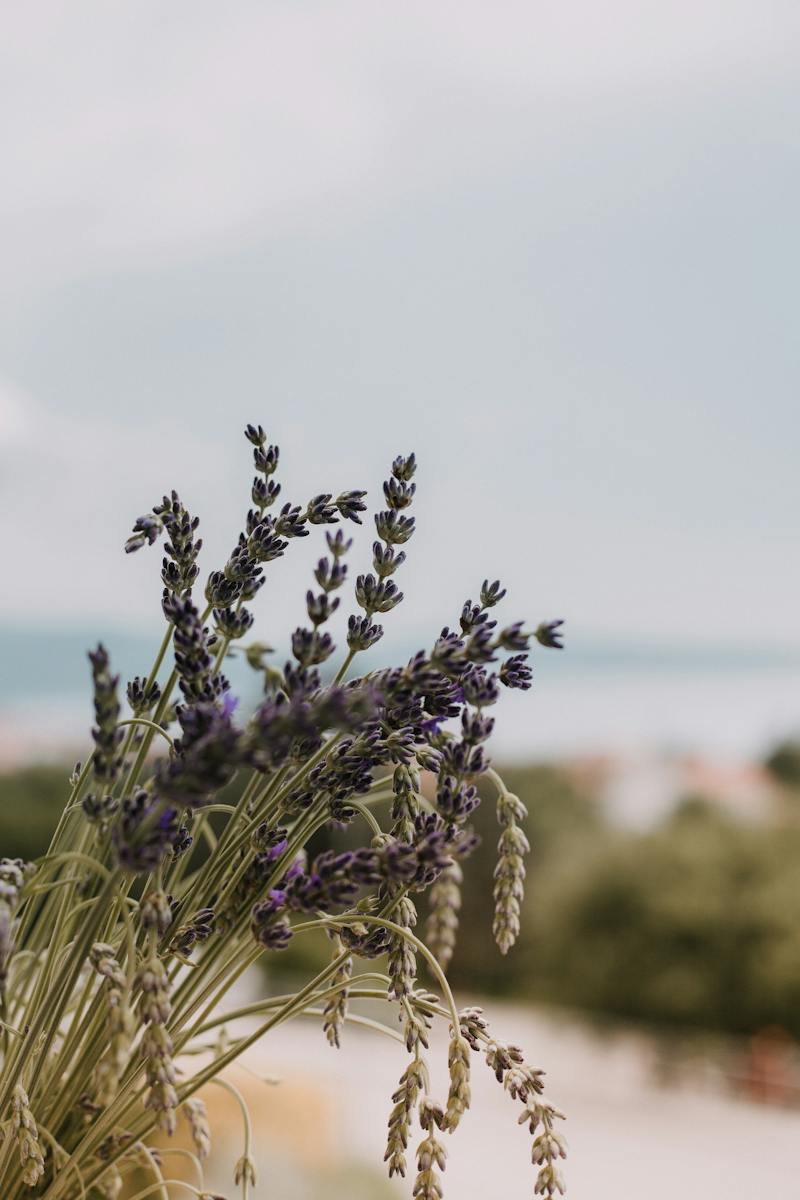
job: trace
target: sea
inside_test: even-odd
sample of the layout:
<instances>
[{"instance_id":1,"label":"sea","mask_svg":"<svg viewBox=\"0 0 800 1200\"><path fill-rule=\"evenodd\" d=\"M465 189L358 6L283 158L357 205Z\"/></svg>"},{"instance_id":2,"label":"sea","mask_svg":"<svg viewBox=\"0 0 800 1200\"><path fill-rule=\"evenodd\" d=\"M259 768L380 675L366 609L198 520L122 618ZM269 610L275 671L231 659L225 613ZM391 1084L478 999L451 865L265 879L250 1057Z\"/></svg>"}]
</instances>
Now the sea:
<instances>
[{"instance_id":1,"label":"sea","mask_svg":"<svg viewBox=\"0 0 800 1200\"><path fill-rule=\"evenodd\" d=\"M685 754L741 761L761 760L778 741L800 736L800 647L717 646L670 643L654 639L619 640L573 633L564 651L537 649L533 656L534 682L529 692L504 693L496 708L495 755L506 760L527 761L632 753ZM97 643L97 631L75 627L52 630L0 625L0 765L84 752L92 717L87 649ZM147 634L109 627L100 631L122 680L148 673L160 632ZM243 717L258 702L261 680L239 656L226 666ZM401 661L417 647L410 643L387 646L393 661ZM363 660L367 670L384 664L377 650Z\"/></svg>"}]
</instances>

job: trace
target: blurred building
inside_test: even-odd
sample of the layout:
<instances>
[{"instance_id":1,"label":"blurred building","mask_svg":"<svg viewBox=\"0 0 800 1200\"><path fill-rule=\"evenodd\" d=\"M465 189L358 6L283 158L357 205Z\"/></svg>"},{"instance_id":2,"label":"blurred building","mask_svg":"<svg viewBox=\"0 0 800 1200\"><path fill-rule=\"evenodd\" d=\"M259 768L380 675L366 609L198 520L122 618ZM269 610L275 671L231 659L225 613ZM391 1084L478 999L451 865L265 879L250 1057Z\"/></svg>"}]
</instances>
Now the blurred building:
<instances>
[{"instance_id":1,"label":"blurred building","mask_svg":"<svg viewBox=\"0 0 800 1200\"><path fill-rule=\"evenodd\" d=\"M781 792L778 785L762 764L749 761L674 754L643 749L628 753L584 756L568 761L566 768L572 780L580 790L594 796L611 822L624 827L646 829L665 819L678 803L688 798L700 798L717 805L738 819L749 821L769 820L774 814L780 801Z\"/></svg>"}]
</instances>

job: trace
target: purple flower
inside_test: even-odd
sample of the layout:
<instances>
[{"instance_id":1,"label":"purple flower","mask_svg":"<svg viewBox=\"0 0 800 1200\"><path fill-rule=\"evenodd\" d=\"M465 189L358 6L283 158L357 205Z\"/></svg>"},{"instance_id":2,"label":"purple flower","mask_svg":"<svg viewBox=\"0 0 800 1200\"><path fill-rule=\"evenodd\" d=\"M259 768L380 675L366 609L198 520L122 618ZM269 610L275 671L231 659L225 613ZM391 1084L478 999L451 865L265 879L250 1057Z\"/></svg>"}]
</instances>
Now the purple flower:
<instances>
[{"instance_id":1,"label":"purple flower","mask_svg":"<svg viewBox=\"0 0 800 1200\"><path fill-rule=\"evenodd\" d=\"M532 671L526 660L527 656L522 654L512 656L503 663L499 672L499 677L502 684L508 688L526 690L530 689L532 678Z\"/></svg>"},{"instance_id":2,"label":"purple flower","mask_svg":"<svg viewBox=\"0 0 800 1200\"><path fill-rule=\"evenodd\" d=\"M155 870L159 865L165 854L178 840L181 834L180 814L177 808L151 795L142 788L123 800L118 818L111 833L117 862L123 869L136 873Z\"/></svg>"},{"instance_id":3,"label":"purple flower","mask_svg":"<svg viewBox=\"0 0 800 1200\"><path fill-rule=\"evenodd\" d=\"M266 854L267 861L271 863L280 858L285 852L288 846L288 840L284 838L269 849Z\"/></svg>"},{"instance_id":4,"label":"purple flower","mask_svg":"<svg viewBox=\"0 0 800 1200\"><path fill-rule=\"evenodd\" d=\"M439 733L442 725L446 719L444 716L437 716L428 719L421 722L419 727L423 732L435 735Z\"/></svg>"},{"instance_id":5,"label":"purple flower","mask_svg":"<svg viewBox=\"0 0 800 1200\"><path fill-rule=\"evenodd\" d=\"M540 623L535 632L535 637L542 646L559 649L563 648L563 633L559 630L564 623L563 619Z\"/></svg>"}]
</instances>

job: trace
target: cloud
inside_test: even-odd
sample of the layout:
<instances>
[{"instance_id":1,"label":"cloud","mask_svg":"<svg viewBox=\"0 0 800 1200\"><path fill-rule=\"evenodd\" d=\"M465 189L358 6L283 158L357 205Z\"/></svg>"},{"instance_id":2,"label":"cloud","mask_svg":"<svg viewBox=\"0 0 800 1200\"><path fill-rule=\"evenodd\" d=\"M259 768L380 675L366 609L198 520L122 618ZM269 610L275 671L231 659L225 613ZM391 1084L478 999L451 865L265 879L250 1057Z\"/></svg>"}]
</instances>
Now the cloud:
<instances>
[{"instance_id":1,"label":"cloud","mask_svg":"<svg viewBox=\"0 0 800 1200\"><path fill-rule=\"evenodd\" d=\"M131 563L121 550L135 516L149 509L174 482L178 470L187 495L210 501L209 479L223 485L230 480L213 432L180 428L170 416L122 431L116 421L81 418L80 414L49 409L8 383L0 380L0 460L3 464L0 527L4 578L14 583L0 590L0 616L31 621L46 619L52 627L101 614L119 621L147 619L147 612L158 614L158 552L145 564ZM242 503L230 488L229 495L212 499L218 512L232 523L225 538L234 539L233 519L239 520ZM211 537L211 548L221 554L224 543ZM182 450L176 463L176 445Z\"/></svg>"},{"instance_id":2,"label":"cloud","mask_svg":"<svg viewBox=\"0 0 800 1200\"><path fill-rule=\"evenodd\" d=\"M202 516L210 567L227 554L246 508L249 467L237 430L247 420L262 420L283 444L285 494L298 498L317 487L378 486L392 454L414 447L420 455L419 525L404 611L427 617L432 587L439 601L435 620L448 620L484 572L506 572L521 614L573 616L582 626L736 632L767 608L777 637L793 630L797 571L777 544L788 533L798 501L793 452L797 373L791 310L796 271L784 242L794 211L795 5L732 0L666 4L638 0L432 4L306 3L143 4L47 3L15 8L0 50L0 110L6 121L0 216L5 242L0 298L0 371L20 386L6 406L14 451L5 457L0 539L18 582L0 597L2 609L49 617L109 612L134 621L158 610L158 551L126 561L119 551L132 519L173 485ZM309 575L310 549L299 554L263 601L278 622L297 612Z\"/></svg>"},{"instance_id":3,"label":"cloud","mask_svg":"<svg viewBox=\"0 0 800 1200\"><path fill-rule=\"evenodd\" d=\"M528 136L546 145L553 136L569 136L563 123L571 109L607 104L647 105L664 90L675 100L793 70L788 32L797 26L797 9L791 4L762 5L734 0L674 4L587 0L567 5L519 0L496 9L476 0L437 4L413 0L399 7L353 0L327 4L240 3L221 13L212 3L141 4L125 9L98 3L51 3L18 7L6 25L0 61L2 111L13 116L4 136L4 179L0 211L11 254L23 243L29 272L86 272L96 262L130 264L182 257L208 242L238 240L255 225L274 236L341 212L347 221L411 182L432 192L446 179L472 174L478 149L488 170L498 141L523 123Z\"/></svg>"},{"instance_id":4,"label":"cloud","mask_svg":"<svg viewBox=\"0 0 800 1200\"><path fill-rule=\"evenodd\" d=\"M32 399L9 381L0 380L0 457L32 444L35 423Z\"/></svg>"}]
</instances>

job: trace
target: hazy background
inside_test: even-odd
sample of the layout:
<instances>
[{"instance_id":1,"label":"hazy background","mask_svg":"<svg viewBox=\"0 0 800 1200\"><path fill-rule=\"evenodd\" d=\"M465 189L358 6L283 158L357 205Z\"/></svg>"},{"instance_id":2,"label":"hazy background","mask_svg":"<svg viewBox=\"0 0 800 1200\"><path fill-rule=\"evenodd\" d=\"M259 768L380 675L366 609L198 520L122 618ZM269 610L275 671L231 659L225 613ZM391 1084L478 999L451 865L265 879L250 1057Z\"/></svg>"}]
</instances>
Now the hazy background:
<instances>
[{"instance_id":1,"label":"hazy background","mask_svg":"<svg viewBox=\"0 0 800 1200\"><path fill-rule=\"evenodd\" d=\"M155 634L159 620L156 554L126 560L119 551L131 521L174 485L202 518L210 567L222 561L243 519L250 473L242 423L259 419L282 448L285 494L379 484L392 455L414 447L420 459L418 520L404 611L391 622L392 644L413 643L452 616L485 574L501 574L519 613L566 617L573 651L565 673L604 664L611 700L593 673L559 705L555 691L516 704L508 745L524 752L527 727L538 751L605 742L672 741L755 751L792 726L800 699L797 428L798 341L796 333L799 12L793 3L372 4L345 2L21 5L6 14L0 56L3 170L0 206L4 269L0 283L0 463L2 467L0 625L18 651L41 656L43 632ZM313 549L275 572L259 603L279 632L293 626ZM697 680L664 705L650 683L666 659ZM9 668L1 699L7 711L25 704L30 686ZM654 669L619 681L628 657ZM697 691L726 669L720 691Z\"/></svg>"},{"instance_id":2,"label":"hazy background","mask_svg":"<svg viewBox=\"0 0 800 1200\"><path fill-rule=\"evenodd\" d=\"M541 833L532 939L509 975L468 958L455 964L461 987L508 991L629 1019L703 1026L740 1039L774 1022L790 1028L800 1000L800 913L795 913L800 758L769 772L761 763L775 744L800 730L798 383L800 8L789 0L430 2L50 3L7 8L0 37L0 575L0 763L84 753L90 709L85 649L102 635L124 677L148 670L161 627L158 549L126 558L121 549L133 520L174 486L203 523L204 572L224 562L247 510L251 459L241 428L260 421L281 448L284 495L299 501L318 491L367 486L376 503L391 458L414 449L419 457L417 531L382 649L392 658L426 644L488 574L507 584L509 616L566 618L567 650L535 655L536 687L501 704L497 743L501 759L557 765L518 777ZM536 1024L530 1030L574 1114L575 1191L602 1200L624 1150L631 1172L612 1194L666 1197L692 1176L702 1197L744 1198L747 1178L730 1167L745 1135L769 1146L762 1183L785 1196L795 1126L702 1095L652 1091L651 1053ZM260 635L282 647L298 619L318 544L313 537L272 570L256 604ZM62 788L59 774L5 784L9 810ZM714 1053L716 1091L741 1087L746 1049ZM560 946L597 947L595 979L573 978ZM454 1159L455 1196L469 1198L478 1160ZM354 1118L345 1128L355 1158L379 1140ZM615 1102L601 1107L589 1082L605 1071ZM761 880L769 895L741 901L743 880ZM752 931L748 905L766 922L767 950ZM366 568L372 531L363 529L358 560ZM536 925L554 910L559 941ZM655 945L667 964L640 965ZM797 1102L799 1082L776 1098Z\"/></svg>"}]
</instances>

